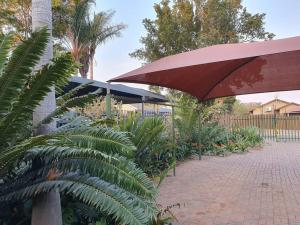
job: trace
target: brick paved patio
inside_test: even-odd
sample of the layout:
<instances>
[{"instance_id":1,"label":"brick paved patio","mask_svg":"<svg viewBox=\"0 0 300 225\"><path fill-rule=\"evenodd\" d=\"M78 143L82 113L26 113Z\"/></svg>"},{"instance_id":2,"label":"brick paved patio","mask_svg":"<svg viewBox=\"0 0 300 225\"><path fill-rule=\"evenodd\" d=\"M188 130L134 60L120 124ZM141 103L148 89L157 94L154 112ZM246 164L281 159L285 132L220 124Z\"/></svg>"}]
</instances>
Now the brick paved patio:
<instances>
[{"instance_id":1,"label":"brick paved patio","mask_svg":"<svg viewBox=\"0 0 300 225\"><path fill-rule=\"evenodd\" d=\"M266 145L262 150L254 150L247 154L233 155L224 158L220 157L205 159L201 161L195 160L188 161L178 166L176 177L167 177L161 187L158 202L165 206L177 203L181 204L181 209L172 209L178 220L181 225L254 225L300 225L300 143L271 143Z\"/></svg>"}]
</instances>

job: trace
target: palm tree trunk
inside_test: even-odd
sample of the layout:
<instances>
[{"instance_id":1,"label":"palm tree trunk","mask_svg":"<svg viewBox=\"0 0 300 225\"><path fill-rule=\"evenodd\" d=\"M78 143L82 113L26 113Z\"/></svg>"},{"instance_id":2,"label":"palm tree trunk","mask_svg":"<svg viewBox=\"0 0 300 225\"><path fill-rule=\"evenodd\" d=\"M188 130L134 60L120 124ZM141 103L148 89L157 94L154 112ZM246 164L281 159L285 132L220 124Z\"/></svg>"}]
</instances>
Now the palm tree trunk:
<instances>
[{"instance_id":1,"label":"palm tree trunk","mask_svg":"<svg viewBox=\"0 0 300 225\"><path fill-rule=\"evenodd\" d=\"M89 55L90 71L90 79L93 80L94 74L94 61L95 51L95 47L93 46L90 47Z\"/></svg>"},{"instance_id":2,"label":"palm tree trunk","mask_svg":"<svg viewBox=\"0 0 300 225\"><path fill-rule=\"evenodd\" d=\"M62 223L61 209L60 196L58 192L52 190L52 192L45 194L40 195L33 200L32 217L31 225L35 225L61 225ZM50 34L52 30L52 19L51 4L51 0L32 0L32 24L33 30L43 27L47 26L49 29ZM37 124L51 112L55 110L56 107L55 90L54 86L52 89L36 109L33 115L33 125ZM47 48L38 65L37 69L41 68L41 67L49 62L53 56L53 50L52 41L50 37L50 39ZM44 125L35 132L37 134L47 134L53 132L56 128L56 123L54 122L48 125Z\"/></svg>"},{"instance_id":3,"label":"palm tree trunk","mask_svg":"<svg viewBox=\"0 0 300 225\"><path fill-rule=\"evenodd\" d=\"M55 191L52 191L46 194L43 194L33 199L33 204L32 215L31 224L34 225L62 225L61 207L60 202L60 197L59 193Z\"/></svg>"},{"instance_id":4,"label":"palm tree trunk","mask_svg":"<svg viewBox=\"0 0 300 225\"><path fill-rule=\"evenodd\" d=\"M90 63L90 79L93 80L93 76L94 72L93 68L94 66L94 60L95 59L91 58Z\"/></svg>"},{"instance_id":5,"label":"palm tree trunk","mask_svg":"<svg viewBox=\"0 0 300 225\"><path fill-rule=\"evenodd\" d=\"M90 63L89 65L90 59L88 55L84 55L82 56L81 56L79 61L81 64L81 68L80 66L79 71L81 75L83 78L87 78L87 75L89 71L89 69Z\"/></svg>"}]
</instances>

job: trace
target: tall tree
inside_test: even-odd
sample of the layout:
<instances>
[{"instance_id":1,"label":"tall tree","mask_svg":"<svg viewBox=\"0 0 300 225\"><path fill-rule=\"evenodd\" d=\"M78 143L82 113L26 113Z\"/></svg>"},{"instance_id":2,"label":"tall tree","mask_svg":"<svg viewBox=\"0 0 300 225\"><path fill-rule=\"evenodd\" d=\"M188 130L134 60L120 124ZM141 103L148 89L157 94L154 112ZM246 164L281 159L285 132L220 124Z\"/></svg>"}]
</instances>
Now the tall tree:
<instances>
[{"instance_id":1,"label":"tall tree","mask_svg":"<svg viewBox=\"0 0 300 225\"><path fill-rule=\"evenodd\" d=\"M14 31L18 34L20 39L26 38L30 35L32 27L31 18L31 0L0 0L0 30L13 31Z\"/></svg>"},{"instance_id":2,"label":"tall tree","mask_svg":"<svg viewBox=\"0 0 300 225\"><path fill-rule=\"evenodd\" d=\"M251 41L260 39L264 40L273 38L274 34L265 31L264 26L264 22L265 14L252 14L248 12L246 8L241 5L241 0L173 0L172 5L170 0L162 0L161 3L153 5L156 13L156 20L145 19L142 21L147 32L146 36L142 37L140 41L143 47L130 54L130 55L146 62L152 62L163 57L211 45Z\"/></svg>"},{"instance_id":3,"label":"tall tree","mask_svg":"<svg viewBox=\"0 0 300 225\"><path fill-rule=\"evenodd\" d=\"M217 44L221 44L243 42L247 42L255 40L261 40L272 39L274 36L274 34L265 31L264 26L264 22L265 14L252 14L248 12L246 8L241 5L241 0L207 0L205 5L203 5L203 14L201 15L202 27L202 32L200 44L204 46Z\"/></svg>"},{"instance_id":4,"label":"tall tree","mask_svg":"<svg viewBox=\"0 0 300 225\"><path fill-rule=\"evenodd\" d=\"M195 15L193 3L187 0L175 1L173 7L170 4L170 0L164 0L159 4L155 4L154 9L156 13L156 20L145 19L142 21L147 32L147 35L141 38L140 42L142 43L143 47L130 54L133 57L135 57L148 63L163 57L194 49L198 47L197 40L199 39L200 27L199 18Z\"/></svg>"},{"instance_id":5,"label":"tall tree","mask_svg":"<svg viewBox=\"0 0 300 225\"><path fill-rule=\"evenodd\" d=\"M92 21L90 21L89 26L89 30L90 30L89 34L90 44L88 53L89 59L90 74L90 78L93 79L93 75L94 73L93 69L94 65L94 57L96 52L96 48L101 45L103 44L110 39L114 38L115 37L119 37L121 34L121 32L126 26L123 24L110 25L114 13L113 11L111 12L101 12L95 15Z\"/></svg>"},{"instance_id":6,"label":"tall tree","mask_svg":"<svg viewBox=\"0 0 300 225\"><path fill-rule=\"evenodd\" d=\"M61 225L62 223L60 195L57 191L50 191L49 193L43 194L33 200L32 219L32 225L44 224L47 225ZM51 0L32 0L32 27L34 31L43 27L47 27L50 34L50 37L46 49L37 66L37 69L41 69L43 65L49 63L53 56L53 49L51 36L52 28L52 19ZM56 109L55 87L51 90L37 108L35 110L33 114L33 125L36 126L53 111ZM48 134L56 130L56 122L51 122L53 123L42 125L36 132L36 134Z\"/></svg>"}]
</instances>

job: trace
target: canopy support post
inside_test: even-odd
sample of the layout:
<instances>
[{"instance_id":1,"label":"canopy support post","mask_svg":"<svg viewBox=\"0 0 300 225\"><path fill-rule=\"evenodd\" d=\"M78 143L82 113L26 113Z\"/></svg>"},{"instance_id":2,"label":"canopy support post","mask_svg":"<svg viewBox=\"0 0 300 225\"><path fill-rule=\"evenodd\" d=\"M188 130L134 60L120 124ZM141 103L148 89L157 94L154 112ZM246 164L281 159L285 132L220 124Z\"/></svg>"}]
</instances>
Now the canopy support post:
<instances>
[{"instance_id":1,"label":"canopy support post","mask_svg":"<svg viewBox=\"0 0 300 225\"><path fill-rule=\"evenodd\" d=\"M199 154L198 152L199 156L199 160L202 160L202 153L200 143L200 132L201 122L200 113L201 115L200 111L200 107L198 105L197 113L198 111L198 139L197 137L198 141L198 148Z\"/></svg>"},{"instance_id":2,"label":"canopy support post","mask_svg":"<svg viewBox=\"0 0 300 225\"><path fill-rule=\"evenodd\" d=\"M106 116L107 118L111 118L111 100L110 87L110 83L107 83L107 87L106 91L107 89L106 100Z\"/></svg>"},{"instance_id":3,"label":"canopy support post","mask_svg":"<svg viewBox=\"0 0 300 225\"><path fill-rule=\"evenodd\" d=\"M142 99L142 119L144 119L145 115L144 108L145 96L143 96Z\"/></svg>"},{"instance_id":4,"label":"canopy support post","mask_svg":"<svg viewBox=\"0 0 300 225\"><path fill-rule=\"evenodd\" d=\"M172 138L173 154L174 165L173 170L173 175L176 176L176 153L175 138L175 114L174 105L172 105Z\"/></svg>"}]
</instances>

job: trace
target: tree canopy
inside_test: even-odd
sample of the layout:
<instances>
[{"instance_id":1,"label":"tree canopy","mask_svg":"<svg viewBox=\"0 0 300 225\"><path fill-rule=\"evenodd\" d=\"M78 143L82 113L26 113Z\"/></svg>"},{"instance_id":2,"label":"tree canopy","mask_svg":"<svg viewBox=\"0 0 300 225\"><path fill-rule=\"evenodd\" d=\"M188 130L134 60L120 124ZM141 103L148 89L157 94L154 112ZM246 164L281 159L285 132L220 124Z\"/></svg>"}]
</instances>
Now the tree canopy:
<instances>
[{"instance_id":1,"label":"tree canopy","mask_svg":"<svg viewBox=\"0 0 300 225\"><path fill-rule=\"evenodd\" d=\"M31 32L32 27L31 22L31 0L0 0L0 32L15 31L21 39L28 37Z\"/></svg>"},{"instance_id":2,"label":"tree canopy","mask_svg":"<svg viewBox=\"0 0 300 225\"><path fill-rule=\"evenodd\" d=\"M243 42L247 42L257 40L264 40L273 38L275 34L265 31L264 25L265 13L252 14L241 4L241 0L172 0L163 0L158 4L153 5L157 17L153 20L147 18L142 21L147 32L146 36L143 36L140 40L143 47L130 54L131 56L149 63L163 57L199 48L217 44L221 44Z\"/></svg>"}]
</instances>

